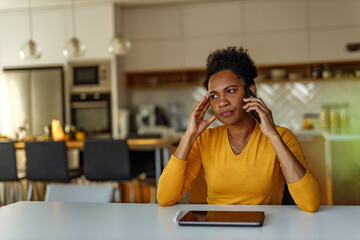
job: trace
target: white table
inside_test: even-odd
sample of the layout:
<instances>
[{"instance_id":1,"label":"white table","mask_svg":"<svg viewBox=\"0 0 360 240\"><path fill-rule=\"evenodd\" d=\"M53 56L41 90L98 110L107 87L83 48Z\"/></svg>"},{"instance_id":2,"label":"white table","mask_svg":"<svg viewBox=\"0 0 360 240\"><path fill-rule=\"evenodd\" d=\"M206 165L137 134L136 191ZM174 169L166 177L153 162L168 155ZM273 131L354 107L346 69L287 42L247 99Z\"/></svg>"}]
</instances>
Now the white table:
<instances>
[{"instance_id":1,"label":"white table","mask_svg":"<svg viewBox=\"0 0 360 240\"><path fill-rule=\"evenodd\" d=\"M205 240L212 239L216 240L229 239L284 239L288 240L295 239L360 239L360 228L358 222L360 218L360 206L322 206L318 212L314 214L304 212L295 206L268 206L204 205L176 205L172 207L161 207L155 204L83 203L33 202L19 202L0 208L0 239L68 239L164 239ZM266 215L263 227L198 227L180 226L173 220L179 210L264 210Z\"/></svg>"}]
</instances>

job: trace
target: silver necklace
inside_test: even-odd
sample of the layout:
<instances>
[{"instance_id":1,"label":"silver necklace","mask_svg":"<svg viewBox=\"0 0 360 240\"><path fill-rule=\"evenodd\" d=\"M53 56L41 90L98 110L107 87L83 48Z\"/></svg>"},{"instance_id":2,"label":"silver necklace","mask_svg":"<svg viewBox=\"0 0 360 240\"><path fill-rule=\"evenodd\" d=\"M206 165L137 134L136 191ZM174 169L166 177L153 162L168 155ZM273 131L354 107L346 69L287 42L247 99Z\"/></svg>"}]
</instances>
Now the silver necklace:
<instances>
[{"instance_id":1,"label":"silver necklace","mask_svg":"<svg viewBox=\"0 0 360 240\"><path fill-rule=\"evenodd\" d=\"M233 146L229 140L229 142L230 146L237 152L236 155L240 154L242 151L241 149L240 151Z\"/></svg>"}]
</instances>

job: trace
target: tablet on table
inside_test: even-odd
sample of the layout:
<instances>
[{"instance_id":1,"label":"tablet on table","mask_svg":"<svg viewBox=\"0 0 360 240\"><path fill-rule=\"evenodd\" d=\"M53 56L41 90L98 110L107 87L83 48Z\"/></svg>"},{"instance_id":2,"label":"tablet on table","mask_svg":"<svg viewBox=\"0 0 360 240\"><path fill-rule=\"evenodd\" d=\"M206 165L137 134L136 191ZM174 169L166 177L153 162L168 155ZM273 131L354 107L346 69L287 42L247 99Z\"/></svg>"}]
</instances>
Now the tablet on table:
<instances>
[{"instance_id":1,"label":"tablet on table","mask_svg":"<svg viewBox=\"0 0 360 240\"><path fill-rule=\"evenodd\" d=\"M212 226L262 226L266 214L262 211L188 211L183 217L179 219L179 225L190 225L195 226L199 225Z\"/></svg>"}]
</instances>

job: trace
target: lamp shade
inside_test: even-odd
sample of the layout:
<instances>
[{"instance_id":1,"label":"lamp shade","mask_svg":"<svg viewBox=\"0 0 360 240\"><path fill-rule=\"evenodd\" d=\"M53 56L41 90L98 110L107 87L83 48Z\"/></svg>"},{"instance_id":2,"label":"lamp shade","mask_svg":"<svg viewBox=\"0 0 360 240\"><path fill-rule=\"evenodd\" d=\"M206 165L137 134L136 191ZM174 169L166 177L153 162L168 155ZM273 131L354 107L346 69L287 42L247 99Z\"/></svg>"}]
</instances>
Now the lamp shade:
<instances>
[{"instance_id":1,"label":"lamp shade","mask_svg":"<svg viewBox=\"0 0 360 240\"><path fill-rule=\"evenodd\" d=\"M74 57L83 56L85 53L86 47L78 38L74 37L67 42L64 50L63 53L65 57Z\"/></svg>"},{"instance_id":2,"label":"lamp shade","mask_svg":"<svg viewBox=\"0 0 360 240\"><path fill-rule=\"evenodd\" d=\"M110 45L108 48L108 52L115 55L125 55L131 48L131 42L128 40L120 36L121 37L116 37L111 40Z\"/></svg>"},{"instance_id":3,"label":"lamp shade","mask_svg":"<svg viewBox=\"0 0 360 240\"><path fill-rule=\"evenodd\" d=\"M38 59L40 58L42 54L42 50L40 46L34 41L31 39L29 40L23 44L20 50L19 55L21 59Z\"/></svg>"}]
</instances>

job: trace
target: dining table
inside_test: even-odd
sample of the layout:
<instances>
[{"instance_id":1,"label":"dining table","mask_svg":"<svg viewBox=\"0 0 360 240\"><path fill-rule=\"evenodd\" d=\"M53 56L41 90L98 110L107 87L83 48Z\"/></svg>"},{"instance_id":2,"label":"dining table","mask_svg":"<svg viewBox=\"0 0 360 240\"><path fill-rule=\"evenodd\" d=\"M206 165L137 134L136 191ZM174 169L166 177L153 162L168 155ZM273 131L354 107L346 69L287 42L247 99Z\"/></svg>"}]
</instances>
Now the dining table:
<instances>
[{"instance_id":1,"label":"dining table","mask_svg":"<svg viewBox=\"0 0 360 240\"><path fill-rule=\"evenodd\" d=\"M202 239L206 240L233 239L299 240L344 239L360 239L360 229L357 222L360 218L360 206L321 206L317 212L313 213L304 212L295 205L214 205L190 204L176 204L170 207L162 207L157 204L111 203L84 203L29 201L21 201L0 208L0 239L27 239L31 240L54 239L63 239L72 240L85 239L89 240L94 239L130 239L183 240ZM263 226L259 227L179 226L178 221L179 217L189 210L236 211L265 211L265 217Z\"/></svg>"}]
</instances>

